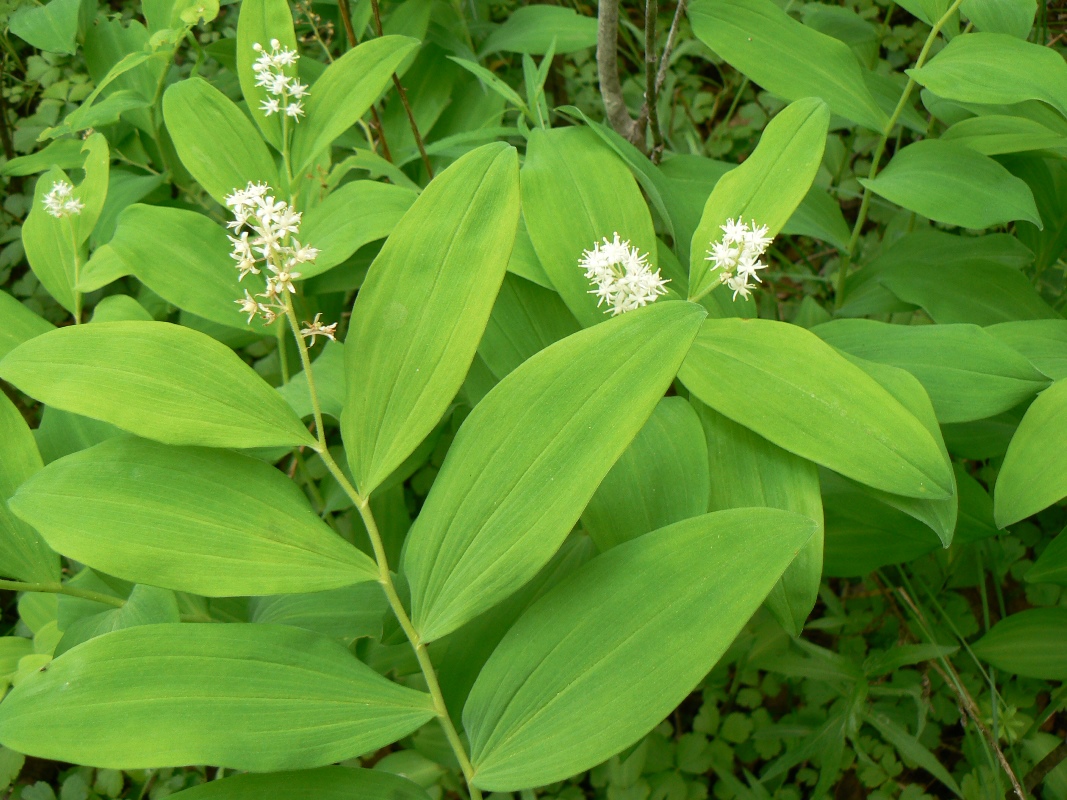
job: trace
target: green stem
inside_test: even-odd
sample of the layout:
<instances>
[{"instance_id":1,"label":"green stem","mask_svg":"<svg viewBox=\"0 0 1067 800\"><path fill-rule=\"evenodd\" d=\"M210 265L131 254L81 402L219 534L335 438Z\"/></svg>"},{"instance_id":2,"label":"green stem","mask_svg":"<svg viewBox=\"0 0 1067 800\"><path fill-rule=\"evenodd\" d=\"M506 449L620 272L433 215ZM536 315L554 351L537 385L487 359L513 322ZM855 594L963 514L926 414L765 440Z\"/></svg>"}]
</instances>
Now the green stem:
<instances>
[{"instance_id":1,"label":"green stem","mask_svg":"<svg viewBox=\"0 0 1067 800\"><path fill-rule=\"evenodd\" d=\"M860 206L847 249L842 255L835 295L835 309L843 306L846 290L845 286L849 268L856 251L860 235L868 213L871 193L868 187L864 186ZM898 102L885 127L873 154L871 166L867 177L870 182L877 176L882 158L893 130L905 109L916 84L914 79L910 76ZM963 0L955 0L952 4L932 28L916 60L914 69L920 69L925 62L932 46L943 27L962 4Z\"/></svg>"},{"instance_id":2,"label":"green stem","mask_svg":"<svg viewBox=\"0 0 1067 800\"><path fill-rule=\"evenodd\" d=\"M57 582L45 582L35 583L6 580L0 580L0 589L14 591L61 594L101 603L121 608L127 602L123 599L102 593L70 586Z\"/></svg>"},{"instance_id":3,"label":"green stem","mask_svg":"<svg viewBox=\"0 0 1067 800\"><path fill-rule=\"evenodd\" d=\"M77 287L79 281L81 264L80 253L80 249L78 243L72 216L67 216L68 228L71 240L73 257L73 268L74 278L73 282L74 302L74 320L76 325L82 323L82 294Z\"/></svg>"},{"instance_id":4,"label":"green stem","mask_svg":"<svg viewBox=\"0 0 1067 800\"><path fill-rule=\"evenodd\" d=\"M370 505L370 499L361 495L348 479L328 450L319 399L308 352L299 328L291 297L287 294L285 298L286 316L295 336L308 385L318 441L315 449L330 472L357 508L365 525L378 568L379 580L391 608L414 650L429 691L440 724L456 756L467 783L472 800L482 800L481 791L472 783L474 770L460 736L451 719L426 645L412 623L393 582L383 542Z\"/></svg>"}]
</instances>

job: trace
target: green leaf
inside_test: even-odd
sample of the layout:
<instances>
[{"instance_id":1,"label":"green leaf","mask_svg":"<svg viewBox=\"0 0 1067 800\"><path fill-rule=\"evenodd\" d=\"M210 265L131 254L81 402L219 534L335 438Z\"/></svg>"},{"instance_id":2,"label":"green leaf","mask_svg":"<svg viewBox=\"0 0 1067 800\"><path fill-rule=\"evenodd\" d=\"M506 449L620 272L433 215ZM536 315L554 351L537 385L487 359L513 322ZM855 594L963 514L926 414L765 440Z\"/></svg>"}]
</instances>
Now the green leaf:
<instances>
[{"instance_id":1,"label":"green leaf","mask_svg":"<svg viewBox=\"0 0 1067 800\"><path fill-rule=\"evenodd\" d=\"M910 69L906 72L918 83L944 99L967 103L1010 105L1034 99L1046 103L1067 117L1067 67L1061 55L1052 49L1004 34L994 33L972 33L955 37L943 50L919 69Z\"/></svg>"},{"instance_id":2,"label":"green leaf","mask_svg":"<svg viewBox=\"0 0 1067 800\"><path fill-rule=\"evenodd\" d=\"M895 494L933 499L951 495L952 475L932 437L922 424L883 388L812 333L797 326L766 320L710 319L705 322L678 376L696 397L709 406L787 450L865 484Z\"/></svg>"},{"instance_id":3,"label":"green leaf","mask_svg":"<svg viewBox=\"0 0 1067 800\"><path fill-rule=\"evenodd\" d=\"M42 468L42 461L32 433L22 415L6 395L0 392L0 576L31 582L57 582L60 577L60 564L57 556L38 533L12 514L7 501L19 486Z\"/></svg>"},{"instance_id":4,"label":"green leaf","mask_svg":"<svg viewBox=\"0 0 1067 800\"><path fill-rule=\"evenodd\" d=\"M268 797L283 800L303 796L326 800L428 800L428 795L421 787L405 778L378 770L336 766L328 766L317 769L267 774L242 774L208 782L169 796L175 800L263 800Z\"/></svg>"},{"instance_id":5,"label":"green leaf","mask_svg":"<svg viewBox=\"0 0 1067 800\"><path fill-rule=\"evenodd\" d=\"M1063 424L1067 410L1067 380L1060 380L1040 394L1026 412L1008 447L994 490L995 517L998 527L1003 528L1038 512L1067 496L1067 429Z\"/></svg>"},{"instance_id":6,"label":"green leaf","mask_svg":"<svg viewBox=\"0 0 1067 800\"><path fill-rule=\"evenodd\" d=\"M250 607L250 622L281 624L302 628L340 640L346 644L363 637L382 638L383 621L388 609L386 597L376 580L332 590L251 598Z\"/></svg>"},{"instance_id":7,"label":"green leaf","mask_svg":"<svg viewBox=\"0 0 1067 800\"><path fill-rule=\"evenodd\" d=\"M1019 320L1006 322L990 326L986 330L995 337L1026 357L1035 368L1054 381L1067 377L1067 320Z\"/></svg>"},{"instance_id":8,"label":"green leaf","mask_svg":"<svg viewBox=\"0 0 1067 800\"><path fill-rule=\"evenodd\" d=\"M265 182L279 192L282 188L275 163L262 139L248 119L233 102L206 81L194 77L172 84L163 95L163 116L181 162L196 181L220 204L236 189L245 187L249 181Z\"/></svg>"},{"instance_id":9,"label":"green leaf","mask_svg":"<svg viewBox=\"0 0 1067 800\"><path fill-rule=\"evenodd\" d=\"M485 40L480 51L480 57L499 51L545 55L551 48L557 56L596 46L597 36L597 21L595 17L580 15L570 8L548 5L530 5L515 9L507 18L505 22L494 29Z\"/></svg>"},{"instance_id":10,"label":"green leaf","mask_svg":"<svg viewBox=\"0 0 1067 800\"><path fill-rule=\"evenodd\" d=\"M411 587L413 622L424 642L439 638L511 594L545 565L571 530L605 474L642 427L673 378L705 313L700 306L679 302L664 302L626 314L571 336L543 350L507 376L476 407L461 427L407 541L402 567Z\"/></svg>"},{"instance_id":11,"label":"green leaf","mask_svg":"<svg viewBox=\"0 0 1067 800\"><path fill-rule=\"evenodd\" d=\"M1067 136L1055 131L1036 121L1023 117L990 114L985 116L968 118L954 124L941 136L942 140L964 145L985 155L992 155L1067 147Z\"/></svg>"},{"instance_id":12,"label":"green leaf","mask_svg":"<svg viewBox=\"0 0 1067 800\"><path fill-rule=\"evenodd\" d=\"M822 575L823 545L823 515L818 473L815 464L780 448L694 399L694 403L706 440L711 476L709 509L714 511L735 508L758 507L776 508L801 514L816 523L815 532L788 566L767 597L767 607L790 636L799 637L817 599Z\"/></svg>"},{"instance_id":13,"label":"green leaf","mask_svg":"<svg viewBox=\"0 0 1067 800\"><path fill-rule=\"evenodd\" d=\"M696 0L690 5L689 14L694 34L732 66L765 89L787 100L815 97L823 99L833 112L876 131L882 131L888 122L887 116L879 107L864 81L864 71L852 50L842 42L806 26L790 17L771 0Z\"/></svg>"},{"instance_id":14,"label":"green leaf","mask_svg":"<svg viewBox=\"0 0 1067 800\"><path fill-rule=\"evenodd\" d=\"M608 319L590 290L591 286L578 264L584 252L606 237L610 240L615 232L648 257L652 269L656 267L657 251L655 233L650 213L636 181L623 161L589 128L569 127L548 130L534 129L530 135L521 175L523 216L535 251L553 285L576 318L585 328Z\"/></svg>"},{"instance_id":15,"label":"green leaf","mask_svg":"<svg viewBox=\"0 0 1067 800\"><path fill-rule=\"evenodd\" d=\"M708 453L699 419L684 398L670 397L661 400L645 424L602 481L582 515L582 524L601 552L669 524L706 513L709 508Z\"/></svg>"},{"instance_id":16,"label":"green leaf","mask_svg":"<svg viewBox=\"0 0 1067 800\"><path fill-rule=\"evenodd\" d=\"M0 290L0 359L20 344L42 334L54 329L53 325L44 319L6 292Z\"/></svg>"},{"instance_id":17,"label":"green leaf","mask_svg":"<svg viewBox=\"0 0 1067 800\"><path fill-rule=\"evenodd\" d=\"M1001 620L983 637L972 645L972 650L977 657L1000 670L1025 677L1058 681L1067 680L1067 607L1050 607L1028 609L1011 615Z\"/></svg>"},{"instance_id":18,"label":"green leaf","mask_svg":"<svg viewBox=\"0 0 1067 800\"><path fill-rule=\"evenodd\" d=\"M114 236L108 245L145 285L168 302L182 309L220 324L264 333L264 327L255 317L249 326L246 316L240 313L234 302L248 289L254 294L263 287L254 283L255 275L246 283L240 283L238 273L229 257L232 249L224 229L202 214L181 209L135 204L122 213Z\"/></svg>"},{"instance_id":19,"label":"green leaf","mask_svg":"<svg viewBox=\"0 0 1067 800\"><path fill-rule=\"evenodd\" d=\"M985 33L1006 34L1023 40L1027 38L1033 26L1038 5L1036 0L964 0L960 8L961 13L972 21L978 30Z\"/></svg>"},{"instance_id":20,"label":"green leaf","mask_svg":"<svg viewBox=\"0 0 1067 800\"><path fill-rule=\"evenodd\" d=\"M880 196L937 222L973 229L986 228L1016 220L1026 220L1040 227L1042 223L1030 187L994 160L958 143L939 140L922 140L909 145L896 153L875 179L859 179L861 184Z\"/></svg>"},{"instance_id":21,"label":"green leaf","mask_svg":"<svg viewBox=\"0 0 1067 800\"><path fill-rule=\"evenodd\" d=\"M438 423L459 389L472 361L504 275L520 214L516 150L501 143L483 146L464 156L435 178L399 222L370 269L357 298L346 348L347 398L341 423L348 459L360 491L366 496L391 474Z\"/></svg>"},{"instance_id":22,"label":"green leaf","mask_svg":"<svg viewBox=\"0 0 1067 800\"><path fill-rule=\"evenodd\" d=\"M908 762L913 762L931 774L958 797L963 797L958 783L932 752L922 745L919 740L886 716L875 712L865 716L864 721L876 729L886 741L893 745Z\"/></svg>"},{"instance_id":23,"label":"green leaf","mask_svg":"<svg viewBox=\"0 0 1067 800\"><path fill-rule=\"evenodd\" d=\"M74 310L75 259L84 260L82 248L74 245L76 234L71 218L55 218L48 214L43 205L43 198L57 182L69 182L67 176L59 169L53 168L38 179L27 218L22 227L22 242L26 255L26 259L34 273L48 293L70 312ZM76 188L72 195L80 199Z\"/></svg>"},{"instance_id":24,"label":"green leaf","mask_svg":"<svg viewBox=\"0 0 1067 800\"><path fill-rule=\"evenodd\" d=\"M311 633L286 626L226 624L163 624L132 627L89 640L52 661L47 669L22 681L0 704L0 743L26 754L111 769L145 769L192 764L211 764L240 770L273 771L325 765L376 750L417 729L435 715L428 695L391 683L354 658L342 645Z\"/></svg>"},{"instance_id":25,"label":"green leaf","mask_svg":"<svg viewBox=\"0 0 1067 800\"><path fill-rule=\"evenodd\" d=\"M65 625L62 638L57 645L53 655L57 657L81 643L106 633L140 625L163 623L178 623L180 619L179 607L174 593L168 590L146 585L136 585L123 605L83 617Z\"/></svg>"},{"instance_id":26,"label":"green leaf","mask_svg":"<svg viewBox=\"0 0 1067 800\"><path fill-rule=\"evenodd\" d=\"M360 180L345 185L332 192L323 202L303 214L300 227L301 240L310 243L321 251L315 261L300 266L305 278L319 274L341 263L366 244L388 236L418 196L413 190L389 184Z\"/></svg>"},{"instance_id":27,"label":"green leaf","mask_svg":"<svg viewBox=\"0 0 1067 800\"><path fill-rule=\"evenodd\" d=\"M75 39L78 28L79 11L81 4L81 0L53 0L45 5L24 5L10 17L9 31L36 48L47 52L62 53L73 55L77 49Z\"/></svg>"},{"instance_id":28,"label":"green leaf","mask_svg":"<svg viewBox=\"0 0 1067 800\"><path fill-rule=\"evenodd\" d=\"M253 46L258 43L269 50L271 39L277 39L283 48L298 50L292 14L287 0L246 0L241 3L236 34L236 52L237 72L242 93L253 118L262 133L262 137L281 153L282 147L282 115L278 114L268 117L260 111L262 102L270 96L265 88L257 85L253 64L259 55Z\"/></svg>"},{"instance_id":29,"label":"green leaf","mask_svg":"<svg viewBox=\"0 0 1067 800\"><path fill-rule=\"evenodd\" d=\"M169 444L243 448L316 444L284 400L231 350L207 336L187 328L163 322L114 322L65 327L36 337L14 349L0 363L0 377L45 404L108 422L131 432Z\"/></svg>"},{"instance_id":30,"label":"green leaf","mask_svg":"<svg viewBox=\"0 0 1067 800\"><path fill-rule=\"evenodd\" d=\"M740 509L709 514L675 524L625 543L592 560L535 603L508 632L478 678L463 713L464 727L470 736L475 785L487 790L512 791L554 782L597 764L640 738L681 702L715 664L815 528L814 522L797 514L771 509Z\"/></svg>"},{"instance_id":31,"label":"green leaf","mask_svg":"<svg viewBox=\"0 0 1067 800\"><path fill-rule=\"evenodd\" d=\"M755 150L742 164L719 179L706 202L700 222L693 235L690 251L690 298L704 294L717 277L709 269L707 255L711 245L722 238L721 226L731 217L767 226L769 236L776 236L808 193L822 160L830 114L826 104L815 98L807 98L793 103L781 111L766 127Z\"/></svg>"},{"instance_id":32,"label":"green leaf","mask_svg":"<svg viewBox=\"0 0 1067 800\"><path fill-rule=\"evenodd\" d=\"M299 121L292 132L291 157L295 177L299 176L340 135L350 128L362 117L390 83L392 74L419 43L405 36L382 36L362 43L331 64L311 86L306 104L306 118ZM261 117L257 102L255 115Z\"/></svg>"},{"instance_id":33,"label":"green leaf","mask_svg":"<svg viewBox=\"0 0 1067 800\"><path fill-rule=\"evenodd\" d=\"M1064 530L1052 540L1027 572L1025 576L1026 581L1032 583L1049 583L1061 585L1067 585L1067 534Z\"/></svg>"},{"instance_id":34,"label":"green leaf","mask_svg":"<svg viewBox=\"0 0 1067 800\"><path fill-rule=\"evenodd\" d=\"M858 357L907 370L921 382L931 400L939 422L950 423L983 419L1008 410L1030 399L1050 383L1023 357L976 325L894 325L868 320L838 320L814 327L811 331L836 348Z\"/></svg>"},{"instance_id":35,"label":"green leaf","mask_svg":"<svg viewBox=\"0 0 1067 800\"><path fill-rule=\"evenodd\" d=\"M478 350L479 354L495 377L500 380L535 354L555 342L579 330L577 321L557 294L509 272L502 284Z\"/></svg>"},{"instance_id":36,"label":"green leaf","mask_svg":"<svg viewBox=\"0 0 1067 800\"><path fill-rule=\"evenodd\" d=\"M266 595L324 590L377 579L379 573L369 557L338 536L312 510L302 490L274 467L250 456L202 448L179 448L130 437L117 437L54 462L23 484L9 503L17 515L42 533L53 549L90 567L125 580L208 596Z\"/></svg>"}]
</instances>

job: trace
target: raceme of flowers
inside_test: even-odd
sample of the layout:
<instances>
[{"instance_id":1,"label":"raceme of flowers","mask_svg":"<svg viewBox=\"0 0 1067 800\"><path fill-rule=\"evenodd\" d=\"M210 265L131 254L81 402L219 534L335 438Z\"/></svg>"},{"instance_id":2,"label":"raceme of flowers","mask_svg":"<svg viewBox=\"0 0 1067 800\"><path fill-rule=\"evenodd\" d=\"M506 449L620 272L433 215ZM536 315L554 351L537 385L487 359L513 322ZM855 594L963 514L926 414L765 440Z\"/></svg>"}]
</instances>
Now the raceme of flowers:
<instances>
[{"instance_id":1,"label":"raceme of flowers","mask_svg":"<svg viewBox=\"0 0 1067 800\"><path fill-rule=\"evenodd\" d=\"M80 214L84 207L84 203L72 195L74 187L68 181L55 181L50 191L42 198L42 202L48 214L56 218L63 218Z\"/></svg>"},{"instance_id":2,"label":"raceme of flowers","mask_svg":"<svg viewBox=\"0 0 1067 800\"><path fill-rule=\"evenodd\" d=\"M768 227L764 225L758 226L753 219L750 224L738 220L728 219L726 224L720 227L724 235L720 241L713 243L705 259L712 262L711 271L719 270L718 279L732 290L734 301L740 293L746 299L755 286L751 281L762 282L756 271L768 267L759 260L774 238L767 235Z\"/></svg>"},{"instance_id":3,"label":"raceme of flowers","mask_svg":"<svg viewBox=\"0 0 1067 800\"><path fill-rule=\"evenodd\" d=\"M302 243L297 239L301 217L288 203L275 197L267 184L251 182L243 189L236 189L224 200L234 215L228 226L234 233L228 237L232 245L231 257L235 260L240 281L250 274L259 275L267 269L265 292L254 295L246 289L243 298L235 301L250 321L258 314L269 324L287 311L285 293L296 294L294 281L302 275L296 269L299 265L313 262L319 253L318 249ZM304 324L301 334L313 344L317 335L335 340L336 323L324 326L317 315L313 322Z\"/></svg>"},{"instance_id":4,"label":"raceme of flowers","mask_svg":"<svg viewBox=\"0 0 1067 800\"><path fill-rule=\"evenodd\" d=\"M616 231L611 242L606 237L591 250L585 250L578 266L585 270L585 277L596 284L596 288L589 291L598 297L598 307L606 304L605 313L617 315L647 305L666 293L665 284L670 281L660 278L660 271L651 269L647 260L647 255L641 254L637 248L631 246L629 240L622 240Z\"/></svg>"},{"instance_id":5,"label":"raceme of flowers","mask_svg":"<svg viewBox=\"0 0 1067 800\"><path fill-rule=\"evenodd\" d=\"M294 50L282 47L278 39L271 39L269 52L258 42L254 44L254 50L260 54L253 65L257 86L263 87L272 96L262 101L260 109L267 116L277 113L282 113L297 120L304 112L302 98L308 95L308 87L285 73L285 68L294 66L300 55Z\"/></svg>"}]
</instances>

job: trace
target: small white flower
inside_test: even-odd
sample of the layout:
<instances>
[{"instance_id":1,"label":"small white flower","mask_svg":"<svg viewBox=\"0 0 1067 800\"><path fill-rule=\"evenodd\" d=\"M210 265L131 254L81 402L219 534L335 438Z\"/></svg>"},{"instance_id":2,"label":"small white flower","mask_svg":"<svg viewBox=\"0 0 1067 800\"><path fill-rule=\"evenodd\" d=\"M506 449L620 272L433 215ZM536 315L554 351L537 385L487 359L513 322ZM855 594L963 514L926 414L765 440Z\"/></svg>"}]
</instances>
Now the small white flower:
<instances>
[{"instance_id":1,"label":"small white flower","mask_svg":"<svg viewBox=\"0 0 1067 800\"><path fill-rule=\"evenodd\" d=\"M610 242L607 238L595 244L593 250L585 250L578 266L585 270L585 277L595 283L597 287L588 292L597 296L599 306L607 304L606 313L617 315L647 305L666 293L665 284L670 281L661 278L659 270L652 271L647 262L647 256L642 254L626 240L621 240L617 231Z\"/></svg>"},{"instance_id":2,"label":"small white flower","mask_svg":"<svg viewBox=\"0 0 1067 800\"><path fill-rule=\"evenodd\" d=\"M248 314L248 323L250 324L255 315L260 312L260 305L256 299L250 295L247 289L244 293L244 298L234 301L237 304L241 306L240 313L244 314Z\"/></svg>"},{"instance_id":3,"label":"small white flower","mask_svg":"<svg viewBox=\"0 0 1067 800\"><path fill-rule=\"evenodd\" d=\"M723 235L719 241L712 242L705 258L712 263L710 271L718 271L718 280L732 290L734 300L740 295L747 299L755 286L750 280L762 283L757 271L768 268L760 259L773 240L768 234L769 228L764 225L757 226L753 219L750 224L739 220L729 219L721 228Z\"/></svg>"},{"instance_id":4,"label":"small white flower","mask_svg":"<svg viewBox=\"0 0 1067 800\"><path fill-rule=\"evenodd\" d=\"M304 326L300 331L302 336L307 339L310 339L309 346L314 346L317 336L323 336L332 341L336 341L336 331L337 323L333 323L329 325L323 325L320 321L321 313L317 313L312 322L304 322Z\"/></svg>"},{"instance_id":5,"label":"small white flower","mask_svg":"<svg viewBox=\"0 0 1067 800\"><path fill-rule=\"evenodd\" d=\"M56 218L62 218L80 214L84 207L84 202L72 196L74 187L69 183L63 180L54 182L50 191L42 198L42 202L48 214Z\"/></svg>"},{"instance_id":6,"label":"small white flower","mask_svg":"<svg viewBox=\"0 0 1067 800\"><path fill-rule=\"evenodd\" d=\"M277 113L282 113L296 120L305 113L300 99L310 94L307 85L300 83L296 77L286 73L286 69L294 67L300 56L296 51L283 47L278 39L271 39L269 52L261 43L254 43L253 48L259 55L253 65L256 86L264 88L272 96L261 101L260 110L268 117Z\"/></svg>"}]
</instances>

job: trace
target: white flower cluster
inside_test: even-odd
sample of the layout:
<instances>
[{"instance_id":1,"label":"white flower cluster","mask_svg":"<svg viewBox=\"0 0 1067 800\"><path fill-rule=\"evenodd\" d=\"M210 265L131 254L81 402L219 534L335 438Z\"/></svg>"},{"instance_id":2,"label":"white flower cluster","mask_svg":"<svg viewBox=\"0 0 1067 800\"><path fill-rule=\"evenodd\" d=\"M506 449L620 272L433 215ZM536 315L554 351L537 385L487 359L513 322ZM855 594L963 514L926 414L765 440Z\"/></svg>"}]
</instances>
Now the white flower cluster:
<instances>
[{"instance_id":1,"label":"white flower cluster","mask_svg":"<svg viewBox=\"0 0 1067 800\"><path fill-rule=\"evenodd\" d=\"M84 203L72 195L74 187L66 181L56 181L49 192L42 198L42 202L48 214L56 218L62 218L80 214L84 207Z\"/></svg>"},{"instance_id":2,"label":"white flower cluster","mask_svg":"<svg viewBox=\"0 0 1067 800\"><path fill-rule=\"evenodd\" d=\"M595 244L593 250L585 250L578 266L585 270L585 277L596 284L596 288L589 292L598 296L598 307L606 303L609 307L604 311L614 316L647 305L666 293L665 284L670 281L661 278L659 270L651 271L646 256L642 254L626 240L621 240L617 231L610 243L607 238Z\"/></svg>"},{"instance_id":3,"label":"white flower cluster","mask_svg":"<svg viewBox=\"0 0 1067 800\"><path fill-rule=\"evenodd\" d=\"M740 294L747 299L755 286L750 280L761 281L756 271L768 267L759 260L774 238L767 236L768 229L765 225L757 226L754 220L749 224L738 220L729 219L721 228L724 234L720 241L713 243L705 259L712 262L711 271L719 270L718 279L733 291L733 300Z\"/></svg>"},{"instance_id":4,"label":"white flower cluster","mask_svg":"<svg viewBox=\"0 0 1067 800\"><path fill-rule=\"evenodd\" d=\"M272 39L270 53L258 42L254 44L255 51L260 54L253 65L257 86L263 87L273 96L262 101L260 108L267 117L275 113L283 113L290 117L298 118L304 114L302 99L308 94L308 87L285 73L285 68L295 65L300 56L296 51L281 46L279 39Z\"/></svg>"},{"instance_id":5,"label":"white flower cluster","mask_svg":"<svg viewBox=\"0 0 1067 800\"><path fill-rule=\"evenodd\" d=\"M260 275L262 265L268 272L265 292L253 295L246 289L244 298L235 301L248 316L249 323L258 313L269 324L286 311L285 292L296 293L294 281L302 276L294 269L301 264L312 262L320 254L316 248L301 244L297 238L302 215L284 201L275 199L268 184L249 182L244 189L235 189L226 199L227 206L232 210L233 218L228 224L235 234L228 237L232 245L231 257L236 261L241 281L249 274ZM317 317L314 323L308 323L308 332L301 331L306 336L322 335L332 339L337 325L322 326Z\"/></svg>"}]
</instances>

